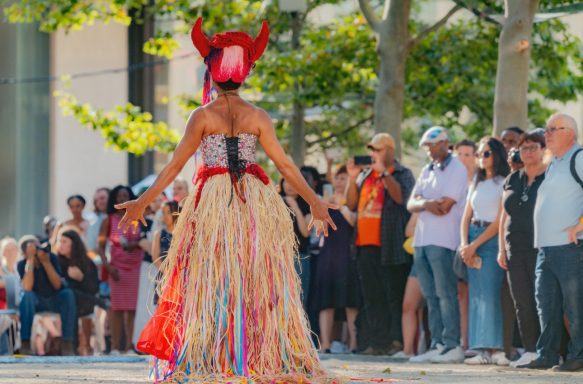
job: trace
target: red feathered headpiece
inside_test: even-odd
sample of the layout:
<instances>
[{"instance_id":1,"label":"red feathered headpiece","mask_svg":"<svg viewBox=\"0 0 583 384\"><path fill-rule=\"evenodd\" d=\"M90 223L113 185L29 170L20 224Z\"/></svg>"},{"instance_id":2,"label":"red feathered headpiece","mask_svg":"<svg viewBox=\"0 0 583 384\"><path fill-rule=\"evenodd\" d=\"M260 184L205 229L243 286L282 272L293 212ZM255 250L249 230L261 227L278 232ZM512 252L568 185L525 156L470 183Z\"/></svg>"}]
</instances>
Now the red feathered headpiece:
<instances>
[{"instance_id":1,"label":"red feathered headpiece","mask_svg":"<svg viewBox=\"0 0 583 384\"><path fill-rule=\"evenodd\" d=\"M266 47L269 36L269 29L266 21L263 22L261 30L255 39L243 32L228 32L217 34L210 39L206 35L202 30L202 19L200 16L192 28L191 37L194 45L205 60L207 67L203 92L203 104L210 102L210 84L211 76L214 81L223 82L230 80L241 84L246 78L252 69L254 64L262 55Z\"/></svg>"}]
</instances>

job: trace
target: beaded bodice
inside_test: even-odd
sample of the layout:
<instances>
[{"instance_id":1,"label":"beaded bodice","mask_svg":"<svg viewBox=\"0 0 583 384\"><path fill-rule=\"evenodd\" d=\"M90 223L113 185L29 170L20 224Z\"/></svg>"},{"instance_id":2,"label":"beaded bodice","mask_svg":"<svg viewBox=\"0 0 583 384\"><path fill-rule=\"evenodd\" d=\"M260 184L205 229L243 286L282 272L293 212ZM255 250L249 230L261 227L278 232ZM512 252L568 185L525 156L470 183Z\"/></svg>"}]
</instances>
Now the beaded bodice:
<instances>
[{"instance_id":1,"label":"beaded bodice","mask_svg":"<svg viewBox=\"0 0 583 384\"><path fill-rule=\"evenodd\" d=\"M229 137L223 134L210 134L203 138L201 146L204 164L208 167L229 167L229 153L231 153L231 157L237 157L232 159L249 164L255 163L255 156L257 136L249 133L241 133L237 136Z\"/></svg>"}]
</instances>

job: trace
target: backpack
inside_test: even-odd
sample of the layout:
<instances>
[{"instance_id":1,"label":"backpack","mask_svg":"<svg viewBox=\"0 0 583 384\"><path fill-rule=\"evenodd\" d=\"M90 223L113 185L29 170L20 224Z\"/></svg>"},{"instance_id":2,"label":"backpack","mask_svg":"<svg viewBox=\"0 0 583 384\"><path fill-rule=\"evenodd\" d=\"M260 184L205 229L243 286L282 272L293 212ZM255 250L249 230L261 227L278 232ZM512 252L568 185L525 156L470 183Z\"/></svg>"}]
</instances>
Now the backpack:
<instances>
[{"instance_id":1,"label":"backpack","mask_svg":"<svg viewBox=\"0 0 583 384\"><path fill-rule=\"evenodd\" d=\"M583 188L583 181L579 176L577 173L576 166L576 157L579 152L583 151L583 147L576 150L576 151L572 156L570 160L570 171L572 175L572 176L579 185Z\"/></svg>"}]
</instances>

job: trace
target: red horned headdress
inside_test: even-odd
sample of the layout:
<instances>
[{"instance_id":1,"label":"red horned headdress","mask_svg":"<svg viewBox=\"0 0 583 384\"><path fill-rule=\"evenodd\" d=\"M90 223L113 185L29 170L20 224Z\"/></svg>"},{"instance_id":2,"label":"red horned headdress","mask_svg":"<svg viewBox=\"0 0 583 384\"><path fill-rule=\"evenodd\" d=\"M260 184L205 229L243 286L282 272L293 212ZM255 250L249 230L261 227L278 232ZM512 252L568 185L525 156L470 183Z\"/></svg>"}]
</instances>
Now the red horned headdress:
<instances>
[{"instance_id":1,"label":"red horned headdress","mask_svg":"<svg viewBox=\"0 0 583 384\"><path fill-rule=\"evenodd\" d=\"M217 82L224 82L230 80L241 84L249 74L255 63L262 55L267 45L269 34L269 29L266 21L263 22L260 32L255 39L243 32L226 32L217 34L209 39L202 30L202 18L199 17L193 27L190 35L194 45L200 53L204 60L207 66L203 91L203 105L210 102L211 79Z\"/></svg>"}]
</instances>

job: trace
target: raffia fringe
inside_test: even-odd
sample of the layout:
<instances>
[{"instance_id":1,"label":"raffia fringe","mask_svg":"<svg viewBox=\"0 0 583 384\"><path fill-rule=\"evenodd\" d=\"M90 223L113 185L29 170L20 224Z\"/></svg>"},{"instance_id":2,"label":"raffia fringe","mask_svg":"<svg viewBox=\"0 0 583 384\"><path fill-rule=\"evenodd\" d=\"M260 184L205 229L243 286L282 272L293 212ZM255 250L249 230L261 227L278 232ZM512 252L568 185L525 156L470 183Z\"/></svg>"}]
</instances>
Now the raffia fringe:
<instances>
[{"instance_id":1,"label":"raffia fringe","mask_svg":"<svg viewBox=\"0 0 583 384\"><path fill-rule=\"evenodd\" d=\"M176 291L176 313L170 314L176 318L177 337L171 341L175 347L175 355L168 361L158 361L154 370L159 379L181 382L258 383L325 383L342 382L337 379L326 378L314 347L300 297L301 283L293 265L297 246L289 210L271 184L267 186L254 176L244 175L240 183L246 202L232 195L230 175L215 175L205 183L196 211L193 205L197 190L187 198L175 229L172 244L162 267L163 276L159 285L160 296L167 287Z\"/></svg>"}]
</instances>

